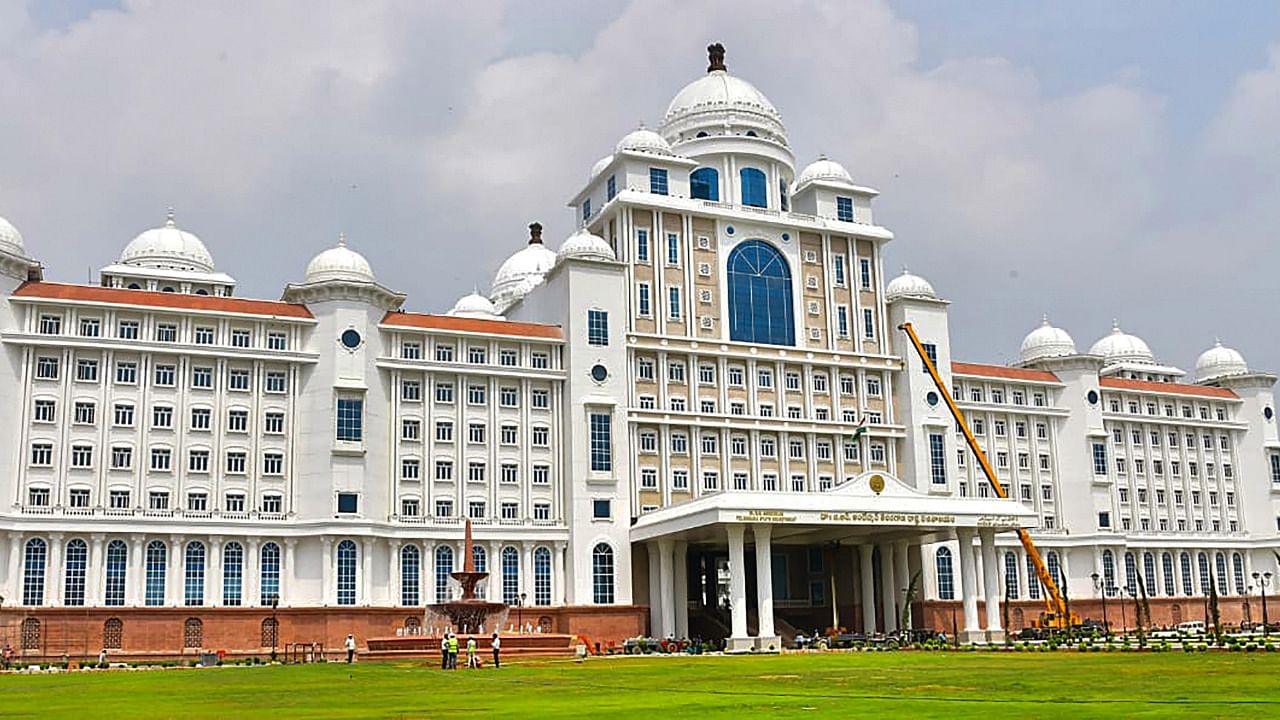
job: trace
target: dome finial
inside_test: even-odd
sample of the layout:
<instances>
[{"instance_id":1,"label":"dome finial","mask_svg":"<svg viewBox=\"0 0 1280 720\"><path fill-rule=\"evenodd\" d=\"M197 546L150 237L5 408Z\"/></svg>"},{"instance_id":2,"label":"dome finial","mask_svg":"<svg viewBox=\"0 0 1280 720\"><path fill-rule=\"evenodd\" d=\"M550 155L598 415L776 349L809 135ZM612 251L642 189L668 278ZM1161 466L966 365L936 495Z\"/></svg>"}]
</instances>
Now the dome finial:
<instances>
[{"instance_id":1,"label":"dome finial","mask_svg":"<svg viewBox=\"0 0 1280 720\"><path fill-rule=\"evenodd\" d=\"M1042 313L1042 327L1050 327L1049 319L1047 313Z\"/></svg>"},{"instance_id":2,"label":"dome finial","mask_svg":"<svg viewBox=\"0 0 1280 720\"><path fill-rule=\"evenodd\" d=\"M173 206L168 206L167 213L166 222L165 227L172 228L176 227L175 212Z\"/></svg>"},{"instance_id":3,"label":"dome finial","mask_svg":"<svg viewBox=\"0 0 1280 720\"><path fill-rule=\"evenodd\" d=\"M338 247L346 248L345 232L340 231L338 242Z\"/></svg>"},{"instance_id":4,"label":"dome finial","mask_svg":"<svg viewBox=\"0 0 1280 720\"><path fill-rule=\"evenodd\" d=\"M1112 331L1113 334L1118 334L1122 332L1118 323L1118 319L1113 318Z\"/></svg>"},{"instance_id":5,"label":"dome finial","mask_svg":"<svg viewBox=\"0 0 1280 720\"><path fill-rule=\"evenodd\" d=\"M542 237L542 233L543 227L541 223L535 221L529 225L530 234L529 245L539 245L543 244Z\"/></svg>"},{"instance_id":6,"label":"dome finial","mask_svg":"<svg viewBox=\"0 0 1280 720\"><path fill-rule=\"evenodd\" d=\"M908 266L904 263L902 266L902 272L901 274L905 276L910 274Z\"/></svg>"},{"instance_id":7,"label":"dome finial","mask_svg":"<svg viewBox=\"0 0 1280 720\"><path fill-rule=\"evenodd\" d=\"M717 42L712 44L707 47L709 61L709 65L707 71L709 73L717 71L728 71L724 63L725 49L723 45Z\"/></svg>"}]
</instances>

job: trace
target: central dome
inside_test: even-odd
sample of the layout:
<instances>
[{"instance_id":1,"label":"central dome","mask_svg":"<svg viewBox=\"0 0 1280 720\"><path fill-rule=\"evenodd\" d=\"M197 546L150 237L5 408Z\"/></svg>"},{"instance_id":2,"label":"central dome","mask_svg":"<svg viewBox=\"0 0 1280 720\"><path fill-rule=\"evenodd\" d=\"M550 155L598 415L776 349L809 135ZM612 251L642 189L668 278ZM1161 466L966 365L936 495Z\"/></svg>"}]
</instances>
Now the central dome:
<instances>
[{"instance_id":1,"label":"central dome","mask_svg":"<svg viewBox=\"0 0 1280 720\"><path fill-rule=\"evenodd\" d=\"M119 259L120 264L157 269L181 270L210 273L214 272L213 258L201 240L193 234L177 228L174 213L170 208L165 225L145 231L133 239L124 249Z\"/></svg>"},{"instance_id":2,"label":"central dome","mask_svg":"<svg viewBox=\"0 0 1280 720\"><path fill-rule=\"evenodd\" d=\"M304 281L310 283L337 281L368 283L375 283L375 277L367 260L360 254L346 247L345 237L340 235L338 245L322 252L311 259L307 266Z\"/></svg>"},{"instance_id":3,"label":"central dome","mask_svg":"<svg viewBox=\"0 0 1280 720\"><path fill-rule=\"evenodd\" d=\"M788 144L780 113L766 96L750 82L730 74L724 64L724 47L717 43L708 47L709 63L707 74L685 85L670 102L660 132L672 146L702 138L733 137L780 145L785 149Z\"/></svg>"},{"instance_id":4,"label":"central dome","mask_svg":"<svg viewBox=\"0 0 1280 720\"><path fill-rule=\"evenodd\" d=\"M1139 337L1125 333L1120 328L1117 322L1113 322L1113 328L1112 333L1096 341L1090 350L1090 354L1103 357L1108 365L1127 362L1139 364L1154 365L1155 361L1154 355L1147 344Z\"/></svg>"},{"instance_id":5,"label":"central dome","mask_svg":"<svg viewBox=\"0 0 1280 720\"><path fill-rule=\"evenodd\" d=\"M781 116L769 99L749 81L729 74L726 69L717 69L688 84L678 92L669 104L664 120L669 123L688 113L709 110L732 110L762 114L780 122Z\"/></svg>"},{"instance_id":6,"label":"central dome","mask_svg":"<svg viewBox=\"0 0 1280 720\"><path fill-rule=\"evenodd\" d=\"M22 236L15 226L4 218L0 216L0 248L7 251L20 256L26 256L25 247Z\"/></svg>"}]
</instances>

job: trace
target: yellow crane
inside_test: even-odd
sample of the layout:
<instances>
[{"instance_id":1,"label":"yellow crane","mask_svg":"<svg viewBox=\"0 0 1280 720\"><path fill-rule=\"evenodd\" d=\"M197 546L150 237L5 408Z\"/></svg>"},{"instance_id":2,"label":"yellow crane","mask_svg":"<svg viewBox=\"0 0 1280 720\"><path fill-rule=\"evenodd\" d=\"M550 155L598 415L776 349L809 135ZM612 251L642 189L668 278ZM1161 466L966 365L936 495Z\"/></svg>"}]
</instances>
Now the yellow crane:
<instances>
[{"instance_id":1,"label":"yellow crane","mask_svg":"<svg viewBox=\"0 0 1280 720\"><path fill-rule=\"evenodd\" d=\"M908 337L937 388L939 394L946 402L949 409L966 440L968 447L976 458L994 492L999 498L1008 499L1008 493L998 479L986 456L969 427L949 388L945 386L937 369L910 323L903 323L899 327ZM1037 626L1044 628L1066 629L1080 622L1077 613L1069 613L1067 603L1029 534L1024 528L1018 528L1016 532L1022 545L1033 564L1037 575L1046 592L1045 599L1047 610L1041 614ZM961 552L972 551L967 548L961 548Z\"/></svg>"}]
</instances>

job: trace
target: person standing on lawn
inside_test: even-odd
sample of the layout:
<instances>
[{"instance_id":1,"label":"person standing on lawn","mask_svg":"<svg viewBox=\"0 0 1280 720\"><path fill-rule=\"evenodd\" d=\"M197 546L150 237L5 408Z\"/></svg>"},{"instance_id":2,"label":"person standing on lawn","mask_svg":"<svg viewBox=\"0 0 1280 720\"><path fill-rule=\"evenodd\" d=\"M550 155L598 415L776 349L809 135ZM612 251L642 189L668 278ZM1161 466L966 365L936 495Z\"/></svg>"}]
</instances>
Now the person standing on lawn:
<instances>
[{"instance_id":1,"label":"person standing on lawn","mask_svg":"<svg viewBox=\"0 0 1280 720\"><path fill-rule=\"evenodd\" d=\"M449 645L448 640L449 634L447 633L441 635L440 641L441 663L441 669L448 670L449 652Z\"/></svg>"},{"instance_id":2,"label":"person standing on lawn","mask_svg":"<svg viewBox=\"0 0 1280 720\"><path fill-rule=\"evenodd\" d=\"M493 658L494 668L500 667L500 649L501 643L499 635L497 632L492 632L491 645Z\"/></svg>"},{"instance_id":3,"label":"person standing on lawn","mask_svg":"<svg viewBox=\"0 0 1280 720\"><path fill-rule=\"evenodd\" d=\"M468 655L467 665L469 669L479 668L479 663L476 650L477 648L475 637L472 636L468 639L466 647Z\"/></svg>"},{"instance_id":4,"label":"person standing on lawn","mask_svg":"<svg viewBox=\"0 0 1280 720\"><path fill-rule=\"evenodd\" d=\"M350 665L353 661L353 659L356 648L356 643L353 634L348 634L344 643L347 656L346 662Z\"/></svg>"},{"instance_id":5,"label":"person standing on lawn","mask_svg":"<svg viewBox=\"0 0 1280 720\"><path fill-rule=\"evenodd\" d=\"M457 661L459 650L458 643L458 639L456 635L450 632L448 643L449 649L449 669L453 670L457 670Z\"/></svg>"}]
</instances>

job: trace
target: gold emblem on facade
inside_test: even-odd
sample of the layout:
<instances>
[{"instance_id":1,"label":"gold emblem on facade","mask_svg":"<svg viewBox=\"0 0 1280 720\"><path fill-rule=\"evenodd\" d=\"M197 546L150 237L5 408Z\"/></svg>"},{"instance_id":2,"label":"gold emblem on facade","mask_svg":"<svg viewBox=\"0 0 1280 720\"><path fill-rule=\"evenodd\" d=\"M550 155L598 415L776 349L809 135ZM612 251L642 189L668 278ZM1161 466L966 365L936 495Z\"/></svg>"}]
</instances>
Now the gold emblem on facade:
<instances>
[{"instance_id":1,"label":"gold emblem on facade","mask_svg":"<svg viewBox=\"0 0 1280 720\"><path fill-rule=\"evenodd\" d=\"M869 487L877 495L883 491L885 487L885 481L883 476L879 474L873 474L869 479Z\"/></svg>"}]
</instances>

